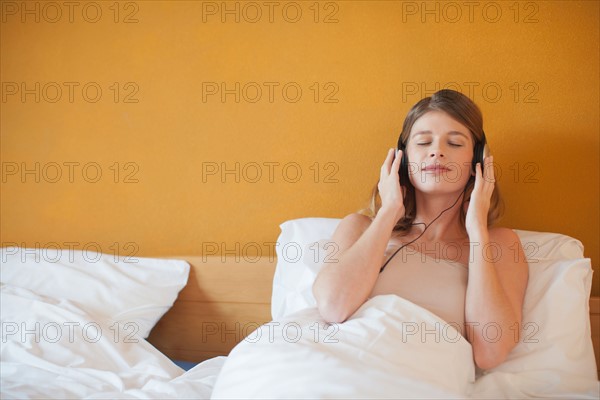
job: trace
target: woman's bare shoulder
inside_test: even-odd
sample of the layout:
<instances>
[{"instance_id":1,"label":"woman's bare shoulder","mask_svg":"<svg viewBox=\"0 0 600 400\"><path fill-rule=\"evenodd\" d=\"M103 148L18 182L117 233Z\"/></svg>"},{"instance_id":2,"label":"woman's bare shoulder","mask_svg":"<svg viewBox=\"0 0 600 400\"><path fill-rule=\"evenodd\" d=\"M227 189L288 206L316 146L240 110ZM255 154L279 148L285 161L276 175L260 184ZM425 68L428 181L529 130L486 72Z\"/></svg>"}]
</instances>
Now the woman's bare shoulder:
<instances>
[{"instance_id":1,"label":"woman's bare shoulder","mask_svg":"<svg viewBox=\"0 0 600 400\"><path fill-rule=\"evenodd\" d=\"M503 255L514 255L513 258L518 259L525 258L524 253L523 245L517 233L512 229L504 227L497 227L489 229L489 240L492 245L500 249Z\"/></svg>"},{"instance_id":2,"label":"woman's bare shoulder","mask_svg":"<svg viewBox=\"0 0 600 400\"><path fill-rule=\"evenodd\" d=\"M338 229L341 227L345 230L349 230L359 232L362 234L372 223L372 218L366 215L356 212L354 212L345 216L340 222Z\"/></svg>"},{"instance_id":3,"label":"woman's bare shoulder","mask_svg":"<svg viewBox=\"0 0 600 400\"><path fill-rule=\"evenodd\" d=\"M336 228L332 237L332 241L336 242L341 250L344 250L350 247L367 229L370 225L372 221L368 216L358 213L352 213L345 216L340 222Z\"/></svg>"},{"instance_id":4,"label":"woman's bare shoulder","mask_svg":"<svg viewBox=\"0 0 600 400\"><path fill-rule=\"evenodd\" d=\"M496 242L500 244L503 243L509 243L520 242L519 237L514 230L506 227L493 227L488 230L489 234L490 241Z\"/></svg>"}]
</instances>

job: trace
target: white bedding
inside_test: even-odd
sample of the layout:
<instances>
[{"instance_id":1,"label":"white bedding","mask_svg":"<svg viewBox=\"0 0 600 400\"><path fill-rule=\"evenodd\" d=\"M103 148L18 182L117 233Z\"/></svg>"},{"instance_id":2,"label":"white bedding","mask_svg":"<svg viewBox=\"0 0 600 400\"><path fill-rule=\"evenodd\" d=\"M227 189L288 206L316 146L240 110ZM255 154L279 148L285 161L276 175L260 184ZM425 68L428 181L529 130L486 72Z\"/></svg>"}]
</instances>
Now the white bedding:
<instances>
[{"instance_id":1,"label":"white bedding","mask_svg":"<svg viewBox=\"0 0 600 400\"><path fill-rule=\"evenodd\" d=\"M132 330L87 314L68 300L58 300L37 294L24 288L2 284L0 301L2 326L1 358L0 373L2 398L189 398L209 399L217 375L226 357L217 357L206 361L186 372L161 353L138 334L131 336Z\"/></svg>"},{"instance_id":2,"label":"white bedding","mask_svg":"<svg viewBox=\"0 0 600 400\"><path fill-rule=\"evenodd\" d=\"M498 371L490 372L476 381L471 345L450 325L429 311L395 295L375 296L364 304L344 323L325 328L325 322L315 308L299 311L271 325L259 328L261 334L251 335L231 352L218 377L212 394L213 398L484 398L549 398L598 399L600 392L598 380L574 375L564 382L564 374L539 375L539 371L515 374ZM559 360L547 359L548 364L554 364Z\"/></svg>"},{"instance_id":3,"label":"white bedding","mask_svg":"<svg viewBox=\"0 0 600 400\"><path fill-rule=\"evenodd\" d=\"M194 398L312 398L368 397L419 398L564 398L599 399L599 386L596 380L573 377L569 382L572 392L554 391L550 384L556 377L540 381L534 370L531 376L497 372L486 375L473 384L474 370L470 345L433 313L395 295L378 296L365 303L346 323L326 328L316 309L304 310L282 320L263 325L234 348L228 357L217 357L203 362L187 372L177 366L140 336L128 337L128 331L109 322L92 317L68 300L58 300L37 294L26 289L4 284L1 288L2 343L0 373L2 398ZM440 329L438 338L431 333L421 338L425 328L433 331L436 323Z\"/></svg>"},{"instance_id":4,"label":"white bedding","mask_svg":"<svg viewBox=\"0 0 600 400\"><path fill-rule=\"evenodd\" d=\"M451 326L432 313L396 295L375 296L361 306L351 318L342 324L333 324L327 329L316 308L300 311L273 325L272 335L264 325L260 335L250 336L231 352L215 384L213 398L345 398L353 397L370 398L460 398L468 395L469 384L474 381L475 373L470 344ZM438 333L422 335L425 331Z\"/></svg>"}]
</instances>

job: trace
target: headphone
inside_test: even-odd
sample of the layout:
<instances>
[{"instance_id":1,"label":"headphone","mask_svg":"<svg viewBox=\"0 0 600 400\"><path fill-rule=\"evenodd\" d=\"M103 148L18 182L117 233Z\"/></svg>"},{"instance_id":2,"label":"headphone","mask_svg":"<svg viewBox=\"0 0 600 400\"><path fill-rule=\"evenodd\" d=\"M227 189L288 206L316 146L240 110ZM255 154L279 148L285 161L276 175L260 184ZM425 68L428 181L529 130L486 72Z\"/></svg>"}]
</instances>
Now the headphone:
<instances>
[{"instance_id":1,"label":"headphone","mask_svg":"<svg viewBox=\"0 0 600 400\"><path fill-rule=\"evenodd\" d=\"M484 167L484 161L485 157L489 156L489 147L487 143L485 132L482 131L483 135L482 140L478 141L475 145L474 150L474 154L472 162L472 171L476 171L476 164L480 163L482 174ZM410 182L408 174L408 157L406 153L406 145L402 142L399 136L398 142L397 149L402 151L402 159L401 159L399 175L400 180L400 184L404 186L409 182Z\"/></svg>"},{"instance_id":2,"label":"headphone","mask_svg":"<svg viewBox=\"0 0 600 400\"><path fill-rule=\"evenodd\" d=\"M489 155L489 148L486 139L485 132L483 132L483 138L475 144L472 165L473 171L475 171L475 167L477 163L480 163L481 169L483 174L483 159ZM460 198L464 194L464 190L456 200L453 205L444 210L433 220L427 224L425 223L413 223L413 225L425 225L425 228L421 234L411 241L399 247L380 269L380 273L384 270L387 265L396 254L403 248L419 239L425 232L431 224L435 222L445 212L454 207ZM405 185L409 183L408 170L408 158L405 151L405 146L399 138L398 143L398 149L403 151L401 160L399 177L400 179L400 183Z\"/></svg>"}]
</instances>

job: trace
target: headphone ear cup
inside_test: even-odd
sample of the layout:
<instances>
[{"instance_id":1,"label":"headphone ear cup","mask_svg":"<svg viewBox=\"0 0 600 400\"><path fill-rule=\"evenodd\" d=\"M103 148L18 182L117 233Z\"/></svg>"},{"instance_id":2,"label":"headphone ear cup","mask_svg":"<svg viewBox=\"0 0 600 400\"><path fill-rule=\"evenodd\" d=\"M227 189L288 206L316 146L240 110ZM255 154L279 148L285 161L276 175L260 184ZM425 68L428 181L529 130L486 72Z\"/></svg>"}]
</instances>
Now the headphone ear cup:
<instances>
[{"instance_id":1,"label":"headphone ear cup","mask_svg":"<svg viewBox=\"0 0 600 400\"><path fill-rule=\"evenodd\" d=\"M479 162L483 173L483 164L484 152L485 148L482 142L478 142L475 146L474 150L474 154L472 162L472 175L475 176L476 170L476 164Z\"/></svg>"},{"instance_id":2,"label":"headphone ear cup","mask_svg":"<svg viewBox=\"0 0 600 400\"><path fill-rule=\"evenodd\" d=\"M481 160L483 166L484 159L489 156L489 147L486 142L484 146L483 145Z\"/></svg>"},{"instance_id":3,"label":"headphone ear cup","mask_svg":"<svg viewBox=\"0 0 600 400\"><path fill-rule=\"evenodd\" d=\"M406 186L406 182L408 181L408 158L405 151L405 146L401 144L398 149L402 151L402 156L400 164L399 173L399 177L400 185L402 186Z\"/></svg>"}]
</instances>

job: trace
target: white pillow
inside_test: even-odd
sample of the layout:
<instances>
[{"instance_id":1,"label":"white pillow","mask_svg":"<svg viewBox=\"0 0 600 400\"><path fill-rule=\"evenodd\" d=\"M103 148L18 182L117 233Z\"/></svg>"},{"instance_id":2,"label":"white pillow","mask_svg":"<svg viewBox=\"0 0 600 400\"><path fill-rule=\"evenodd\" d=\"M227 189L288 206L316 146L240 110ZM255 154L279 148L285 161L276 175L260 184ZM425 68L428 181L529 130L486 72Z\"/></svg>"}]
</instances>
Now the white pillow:
<instances>
[{"instance_id":1,"label":"white pillow","mask_svg":"<svg viewBox=\"0 0 600 400\"><path fill-rule=\"evenodd\" d=\"M523 322L521 332L521 340L508 356L505 362L487 372L494 371L528 373L531 378L537 377L539 381L551 371L556 373L589 378L597 381L596 365L591 337L589 302L593 271L590 258L568 259L546 259L529 265L529 279L523 306ZM567 385L570 379L563 379L553 383L558 387ZM551 393L553 388L546 387Z\"/></svg>"},{"instance_id":2,"label":"white pillow","mask_svg":"<svg viewBox=\"0 0 600 400\"><path fill-rule=\"evenodd\" d=\"M536 259L578 259L584 257L584 247L580 241L569 236L557 233L529 231L513 229L520 239L526 256L530 262Z\"/></svg>"},{"instance_id":3,"label":"white pillow","mask_svg":"<svg viewBox=\"0 0 600 400\"><path fill-rule=\"evenodd\" d=\"M273 320L277 320L297 311L317 305L312 292L312 285L318 272L316 266L329 255L335 254L334 250L323 245L316 247L314 241L331 238L337 226L341 219L327 218L303 218L284 222L280 225L281 233L278 238L276 247L277 263L274 275L271 308Z\"/></svg>"},{"instance_id":4,"label":"white pillow","mask_svg":"<svg viewBox=\"0 0 600 400\"><path fill-rule=\"evenodd\" d=\"M2 247L0 251L0 281L15 286L24 288L44 296L71 301L87 313L118 323L121 328L128 324L127 330L146 339L154 326L173 304L180 290L186 285L190 267L188 263L182 260L157 259L136 257L126 257L75 249L54 249L10 247Z\"/></svg>"},{"instance_id":5,"label":"white pillow","mask_svg":"<svg viewBox=\"0 0 600 400\"><path fill-rule=\"evenodd\" d=\"M564 390L568 374L597 379L589 316L589 299L592 281L591 259L583 257L583 246L579 240L557 233L514 230L520 238L529 263L530 276L523 307L523 320L522 341L513 350L506 361L492 371L540 373L540 384L548 381L541 378L551 370L564 378ZM312 291L312 285L327 254L333 254L334 250L324 251L341 219L325 218L303 218L284 222L280 225L281 233L278 239L277 254L278 259L273 283L272 316L275 321L298 311L317 306ZM292 251L283 252L287 248L301 249L303 257L296 257ZM318 259L314 259L317 245L321 249ZM537 325L537 332L532 334Z\"/></svg>"}]
</instances>

